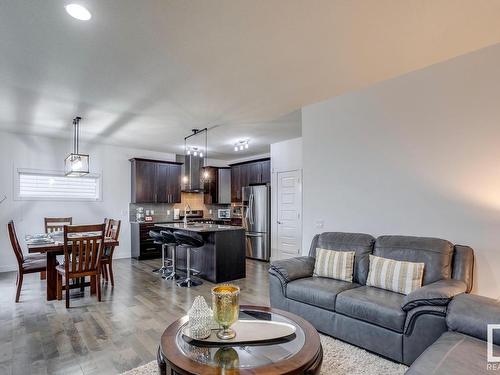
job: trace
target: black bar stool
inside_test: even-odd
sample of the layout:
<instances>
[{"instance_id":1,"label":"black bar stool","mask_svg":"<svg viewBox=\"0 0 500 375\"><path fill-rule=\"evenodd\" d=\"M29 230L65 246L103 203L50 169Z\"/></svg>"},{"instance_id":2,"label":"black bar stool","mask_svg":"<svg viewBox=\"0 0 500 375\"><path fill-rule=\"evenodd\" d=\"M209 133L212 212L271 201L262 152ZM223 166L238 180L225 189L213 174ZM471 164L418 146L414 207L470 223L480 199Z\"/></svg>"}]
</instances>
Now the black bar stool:
<instances>
[{"instance_id":1,"label":"black bar stool","mask_svg":"<svg viewBox=\"0 0 500 375\"><path fill-rule=\"evenodd\" d=\"M162 246L162 264L161 268L155 269L154 268L153 272L161 274L164 279L173 274L171 272L168 276L167 274L169 270L169 266L165 264L167 260L173 264L176 260L166 259L166 249L169 247L173 247L177 246L177 242L172 234L172 233L164 231L158 232L150 230L149 235L153 240L155 244L158 244ZM173 250L174 256L175 254L175 250Z\"/></svg>"},{"instance_id":2,"label":"black bar stool","mask_svg":"<svg viewBox=\"0 0 500 375\"><path fill-rule=\"evenodd\" d=\"M166 275L164 274L162 277L167 280L175 280L179 278L179 276L176 271L176 249L178 245L178 242L175 237L173 233L169 231L159 231L163 238L163 240L166 244L166 246L172 250L170 259L171 265L171 270L170 274Z\"/></svg>"},{"instance_id":3,"label":"black bar stool","mask_svg":"<svg viewBox=\"0 0 500 375\"><path fill-rule=\"evenodd\" d=\"M191 249L198 248L204 245L204 241L201 235L194 233L188 233L179 231L172 233L177 241L179 247L186 249L186 278L177 282L177 286L186 287L197 286L202 284L201 280L196 280L191 278Z\"/></svg>"}]
</instances>

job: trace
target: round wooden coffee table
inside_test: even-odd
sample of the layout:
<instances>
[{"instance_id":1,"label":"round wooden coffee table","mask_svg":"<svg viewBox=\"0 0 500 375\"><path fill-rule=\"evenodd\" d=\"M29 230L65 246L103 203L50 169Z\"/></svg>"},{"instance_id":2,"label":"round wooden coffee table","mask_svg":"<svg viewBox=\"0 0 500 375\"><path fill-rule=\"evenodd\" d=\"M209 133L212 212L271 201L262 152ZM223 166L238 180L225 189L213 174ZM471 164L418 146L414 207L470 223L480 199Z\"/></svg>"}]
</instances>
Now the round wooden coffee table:
<instances>
[{"instance_id":1,"label":"round wooden coffee table","mask_svg":"<svg viewBox=\"0 0 500 375\"><path fill-rule=\"evenodd\" d=\"M180 330L188 321L187 315L172 324L163 333L158 351L158 363L161 374L176 375L201 374L206 375L227 373L248 374L319 374L323 357L319 334L311 324L300 317L288 312L272 308L256 306L240 306L240 318L284 322L292 324L296 327L295 336L277 343L246 346L231 345L222 347L215 346L196 346L187 342L182 336Z\"/></svg>"}]
</instances>

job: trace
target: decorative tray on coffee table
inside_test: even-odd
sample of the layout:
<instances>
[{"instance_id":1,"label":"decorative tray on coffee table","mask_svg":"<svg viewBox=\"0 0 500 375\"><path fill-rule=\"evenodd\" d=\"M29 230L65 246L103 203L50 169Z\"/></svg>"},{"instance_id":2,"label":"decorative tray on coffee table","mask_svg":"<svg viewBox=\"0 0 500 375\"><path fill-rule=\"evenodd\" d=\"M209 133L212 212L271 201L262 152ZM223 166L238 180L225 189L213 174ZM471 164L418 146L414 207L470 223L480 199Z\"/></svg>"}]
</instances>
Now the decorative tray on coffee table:
<instances>
[{"instance_id":1,"label":"decorative tray on coffee table","mask_svg":"<svg viewBox=\"0 0 500 375\"><path fill-rule=\"evenodd\" d=\"M293 325L288 323L260 320L239 320L230 327L236 332L236 338L225 340L217 337L217 329L212 329L210 336L204 339L196 339L191 336L187 323L181 330L183 339L187 342L196 345L206 346L226 344L228 345L237 344L247 344L249 345L259 343L274 343L282 340L293 339L295 335L296 329Z\"/></svg>"}]
</instances>

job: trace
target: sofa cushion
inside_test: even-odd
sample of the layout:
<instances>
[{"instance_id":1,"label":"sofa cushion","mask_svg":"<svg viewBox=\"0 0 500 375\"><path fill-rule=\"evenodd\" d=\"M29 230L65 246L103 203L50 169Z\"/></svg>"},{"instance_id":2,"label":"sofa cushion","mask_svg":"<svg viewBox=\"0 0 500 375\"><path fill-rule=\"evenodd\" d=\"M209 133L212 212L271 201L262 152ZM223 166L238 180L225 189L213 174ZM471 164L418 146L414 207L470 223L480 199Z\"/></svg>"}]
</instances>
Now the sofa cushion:
<instances>
[{"instance_id":1,"label":"sofa cushion","mask_svg":"<svg viewBox=\"0 0 500 375\"><path fill-rule=\"evenodd\" d=\"M366 285L375 287L407 295L417 289L421 288L424 269L425 264L413 262L401 261L369 255L370 263L370 267Z\"/></svg>"},{"instance_id":2,"label":"sofa cushion","mask_svg":"<svg viewBox=\"0 0 500 375\"><path fill-rule=\"evenodd\" d=\"M456 375L485 374L491 374L495 372L488 369L486 342L467 335L454 332L445 332L417 358L405 375L451 374ZM494 353L500 353L500 347L494 346Z\"/></svg>"},{"instance_id":3,"label":"sofa cushion","mask_svg":"<svg viewBox=\"0 0 500 375\"><path fill-rule=\"evenodd\" d=\"M288 298L314 306L316 306L333 311L335 310L335 304L337 296L339 293L350 289L359 287L361 285L328 278L316 277L310 277L292 281L287 285L286 294Z\"/></svg>"},{"instance_id":4,"label":"sofa cushion","mask_svg":"<svg viewBox=\"0 0 500 375\"><path fill-rule=\"evenodd\" d=\"M326 232L314 236L311 245L309 255L315 258L316 250L317 248L328 249L338 251L355 251L353 282L364 285L368 274L369 264L368 256L373 250L373 246L375 242L375 238L368 234L356 233Z\"/></svg>"},{"instance_id":5,"label":"sofa cushion","mask_svg":"<svg viewBox=\"0 0 500 375\"><path fill-rule=\"evenodd\" d=\"M314 271L314 276L325 277L343 281L352 282L353 276L354 257L355 253L354 251L337 251L318 248L316 251L316 255Z\"/></svg>"},{"instance_id":6,"label":"sofa cushion","mask_svg":"<svg viewBox=\"0 0 500 375\"><path fill-rule=\"evenodd\" d=\"M405 295L373 287L363 286L361 287L345 291L338 295L335 305L335 311L339 313L399 332L403 332L404 325L406 317L406 313L401 308L401 304Z\"/></svg>"},{"instance_id":7,"label":"sofa cushion","mask_svg":"<svg viewBox=\"0 0 500 375\"><path fill-rule=\"evenodd\" d=\"M420 262L425 263L423 281L423 286L442 279L447 279L451 277L451 268L453 251L454 247L449 241L435 238L404 236L381 236L376 239L373 255L396 260L414 262Z\"/></svg>"}]
</instances>

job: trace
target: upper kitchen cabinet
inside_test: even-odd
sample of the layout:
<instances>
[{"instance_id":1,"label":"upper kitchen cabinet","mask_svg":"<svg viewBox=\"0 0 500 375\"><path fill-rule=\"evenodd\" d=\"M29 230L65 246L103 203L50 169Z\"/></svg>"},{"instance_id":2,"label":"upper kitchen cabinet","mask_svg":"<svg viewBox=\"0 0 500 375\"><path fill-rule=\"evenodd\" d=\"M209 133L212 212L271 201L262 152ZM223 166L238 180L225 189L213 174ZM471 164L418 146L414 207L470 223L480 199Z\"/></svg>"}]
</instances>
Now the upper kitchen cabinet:
<instances>
[{"instance_id":1,"label":"upper kitchen cabinet","mask_svg":"<svg viewBox=\"0 0 500 375\"><path fill-rule=\"evenodd\" d=\"M260 160L236 164L231 166L231 202L239 202L242 198L242 187L248 186L254 184L261 184L270 183L271 177L270 159L264 159Z\"/></svg>"},{"instance_id":2,"label":"upper kitchen cabinet","mask_svg":"<svg viewBox=\"0 0 500 375\"><path fill-rule=\"evenodd\" d=\"M209 167L203 167L204 175L204 204L231 204L231 171L229 168Z\"/></svg>"},{"instance_id":3,"label":"upper kitchen cabinet","mask_svg":"<svg viewBox=\"0 0 500 375\"><path fill-rule=\"evenodd\" d=\"M157 163L157 170L156 179L157 192L156 203L177 203L181 202L181 165L177 164Z\"/></svg>"},{"instance_id":4,"label":"upper kitchen cabinet","mask_svg":"<svg viewBox=\"0 0 500 375\"><path fill-rule=\"evenodd\" d=\"M233 165L235 166L231 166L231 201L234 202L241 200L241 178L240 180L241 165Z\"/></svg>"},{"instance_id":5,"label":"upper kitchen cabinet","mask_svg":"<svg viewBox=\"0 0 500 375\"><path fill-rule=\"evenodd\" d=\"M132 203L181 203L181 164L179 163L135 158L131 160L131 190L132 194L131 199Z\"/></svg>"},{"instance_id":6,"label":"upper kitchen cabinet","mask_svg":"<svg viewBox=\"0 0 500 375\"><path fill-rule=\"evenodd\" d=\"M264 160L260 162L261 170L261 183L271 183L271 162L269 158L268 160Z\"/></svg>"}]
</instances>

